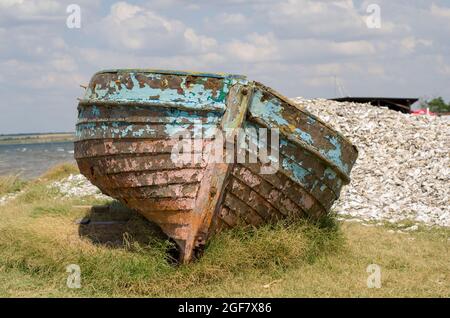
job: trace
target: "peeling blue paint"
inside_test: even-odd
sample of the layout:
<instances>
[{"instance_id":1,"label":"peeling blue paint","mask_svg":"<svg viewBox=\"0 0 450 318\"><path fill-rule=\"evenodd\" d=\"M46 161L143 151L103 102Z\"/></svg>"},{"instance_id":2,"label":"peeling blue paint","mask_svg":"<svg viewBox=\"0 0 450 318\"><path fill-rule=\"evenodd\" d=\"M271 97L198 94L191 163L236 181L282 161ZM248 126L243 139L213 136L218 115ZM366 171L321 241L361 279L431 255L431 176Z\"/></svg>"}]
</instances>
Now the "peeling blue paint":
<instances>
[{"instance_id":1,"label":"peeling blue paint","mask_svg":"<svg viewBox=\"0 0 450 318\"><path fill-rule=\"evenodd\" d=\"M342 153L341 146L335 136L328 136L324 137L334 146L334 149L327 150L321 149L319 149L319 152L327 158L333 162L342 170L347 173L349 172L348 169L348 165L342 161Z\"/></svg>"},{"instance_id":2,"label":"peeling blue paint","mask_svg":"<svg viewBox=\"0 0 450 318\"><path fill-rule=\"evenodd\" d=\"M282 107L280 101L277 99L273 99L262 101L263 95L262 91L258 90L254 93L250 107L250 111L254 117L258 117L262 119L278 126L288 125L289 124L287 120L281 115Z\"/></svg>"},{"instance_id":3,"label":"peeling blue paint","mask_svg":"<svg viewBox=\"0 0 450 318\"><path fill-rule=\"evenodd\" d=\"M309 186L306 182L306 177L310 175L309 171L300 166L293 161L292 161L287 158L283 158L282 161L282 167L289 172L294 180L295 181L305 186Z\"/></svg>"},{"instance_id":4,"label":"peeling blue paint","mask_svg":"<svg viewBox=\"0 0 450 318\"><path fill-rule=\"evenodd\" d=\"M300 139L307 143L307 144L312 145L314 144L314 142L311 135L309 133L305 132L298 128L296 128L293 132L300 136Z\"/></svg>"},{"instance_id":5,"label":"peeling blue paint","mask_svg":"<svg viewBox=\"0 0 450 318\"><path fill-rule=\"evenodd\" d=\"M307 124L312 125L314 125L316 123L316 119L311 116L308 116L307 120Z\"/></svg>"},{"instance_id":6,"label":"peeling blue paint","mask_svg":"<svg viewBox=\"0 0 450 318\"><path fill-rule=\"evenodd\" d=\"M94 105L92 108L92 115L95 117L99 117L100 115L100 111L98 107Z\"/></svg>"},{"instance_id":7,"label":"peeling blue paint","mask_svg":"<svg viewBox=\"0 0 450 318\"><path fill-rule=\"evenodd\" d=\"M102 88L97 85L94 89L88 88L85 94L84 100L96 100L120 102L134 102L146 104L170 104L175 105L180 104L193 109L202 109L206 107L224 111L225 107L226 97L230 86L236 83L247 83L245 79L230 76L223 79L223 86L218 90L206 89L202 83L186 83L187 76L179 76L182 80L180 87L182 94L179 90L166 87L162 88L152 88L145 82L141 88L137 79L137 75L146 77L150 80L161 80L162 76L161 74L138 72L129 73L132 84L132 89L128 88L120 82L110 81L106 87Z\"/></svg>"},{"instance_id":8,"label":"peeling blue paint","mask_svg":"<svg viewBox=\"0 0 450 318\"><path fill-rule=\"evenodd\" d=\"M329 167L327 167L324 172L324 176L328 178L330 180L334 180L337 176L336 172Z\"/></svg>"},{"instance_id":9,"label":"peeling blue paint","mask_svg":"<svg viewBox=\"0 0 450 318\"><path fill-rule=\"evenodd\" d=\"M159 132L154 128L149 125L138 125L121 122L110 122L108 123L102 123L98 125L94 123L88 123L78 124L76 130L76 137L81 138L106 138L109 136L113 138L128 138L132 137L139 138L155 138L153 137L164 138L174 136L178 133L183 131L194 132L194 138L212 138L217 125L198 125L196 129L193 130L191 124L172 124L164 125L164 130L163 128L164 135L161 135L162 131Z\"/></svg>"}]
</instances>

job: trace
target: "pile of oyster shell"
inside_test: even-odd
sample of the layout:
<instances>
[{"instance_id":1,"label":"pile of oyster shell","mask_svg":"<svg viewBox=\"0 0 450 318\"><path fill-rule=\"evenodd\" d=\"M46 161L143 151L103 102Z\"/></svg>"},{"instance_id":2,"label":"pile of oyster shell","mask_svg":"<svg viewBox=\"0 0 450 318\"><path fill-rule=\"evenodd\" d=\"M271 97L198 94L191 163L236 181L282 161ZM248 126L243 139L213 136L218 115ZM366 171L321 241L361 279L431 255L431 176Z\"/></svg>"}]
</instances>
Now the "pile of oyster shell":
<instances>
[{"instance_id":1,"label":"pile of oyster shell","mask_svg":"<svg viewBox=\"0 0 450 318\"><path fill-rule=\"evenodd\" d=\"M351 183L342 189L341 195L332 208L339 216L367 221L400 223L406 220L429 225L450 226L450 116L436 116L404 114L390 109L363 104L346 102L339 102L322 99L305 99L300 97L293 99L299 106L314 114L347 137L358 147L359 156L351 173Z\"/></svg>"}]
</instances>

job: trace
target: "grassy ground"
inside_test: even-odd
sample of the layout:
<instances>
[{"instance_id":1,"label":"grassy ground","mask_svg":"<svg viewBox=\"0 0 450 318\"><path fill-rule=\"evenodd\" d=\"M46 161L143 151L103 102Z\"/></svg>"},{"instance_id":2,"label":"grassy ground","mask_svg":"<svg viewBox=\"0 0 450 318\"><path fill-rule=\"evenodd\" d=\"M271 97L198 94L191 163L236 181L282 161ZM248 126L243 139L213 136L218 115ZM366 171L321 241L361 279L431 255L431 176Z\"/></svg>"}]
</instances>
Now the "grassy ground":
<instances>
[{"instance_id":1,"label":"grassy ground","mask_svg":"<svg viewBox=\"0 0 450 318\"><path fill-rule=\"evenodd\" d=\"M26 182L20 179L19 176L15 175L10 175L6 176L0 176L0 195L11 194L19 191L25 186Z\"/></svg>"},{"instance_id":2,"label":"grassy ground","mask_svg":"<svg viewBox=\"0 0 450 318\"><path fill-rule=\"evenodd\" d=\"M148 296L163 297L171 296L180 297L246 296L291 297L390 297L433 296L450 297L450 230L422 228L413 233L397 233L386 227L369 227L354 223L338 223L330 218L316 224L298 222L257 229L233 230L219 235L211 241L203 257L197 262L184 266L174 266L167 252L171 247L151 225L139 216L113 203L110 213L95 212L85 206L106 203L90 199L62 199L57 191L48 187L52 181L74 172L74 168L66 165L50 172L39 180L12 187L15 191L22 190L16 198L0 208L0 297L41 297L55 296L72 297L77 296L86 297L113 296L136 297ZM65 267L70 264L78 264L81 270L81 289L69 289L66 284L68 274ZM381 267L381 288L368 288L366 267L374 263ZM119 225L80 225L73 221L85 216L97 221L116 220Z\"/></svg>"}]
</instances>

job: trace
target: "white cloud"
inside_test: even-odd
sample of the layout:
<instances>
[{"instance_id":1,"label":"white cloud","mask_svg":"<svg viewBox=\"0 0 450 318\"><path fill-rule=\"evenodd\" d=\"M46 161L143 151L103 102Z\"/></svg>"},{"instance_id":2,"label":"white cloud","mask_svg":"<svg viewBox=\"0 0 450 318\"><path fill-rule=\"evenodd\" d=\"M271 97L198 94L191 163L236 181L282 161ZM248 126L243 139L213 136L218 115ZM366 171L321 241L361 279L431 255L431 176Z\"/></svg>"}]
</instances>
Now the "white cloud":
<instances>
[{"instance_id":1,"label":"white cloud","mask_svg":"<svg viewBox=\"0 0 450 318\"><path fill-rule=\"evenodd\" d=\"M143 6L132 5L125 2L118 2L111 6L109 14L99 22L98 26L102 33L107 39L110 46L123 51L128 51L128 50L144 52L153 56L166 55L176 55L180 52L201 53L211 52L217 46L217 42L214 38L202 35L178 20L168 18Z\"/></svg>"},{"instance_id":2,"label":"white cloud","mask_svg":"<svg viewBox=\"0 0 450 318\"><path fill-rule=\"evenodd\" d=\"M0 3L0 7L2 10L2 12L8 11L21 14L30 16L34 15L38 15L52 13L56 12L60 7L60 3L57 2L59 1L49 0L3 0Z\"/></svg>"},{"instance_id":3,"label":"white cloud","mask_svg":"<svg viewBox=\"0 0 450 318\"><path fill-rule=\"evenodd\" d=\"M70 56L66 55L62 55L64 56L58 56L51 60L50 65L57 71L68 72L72 72L77 70L77 64L74 59Z\"/></svg>"},{"instance_id":4,"label":"white cloud","mask_svg":"<svg viewBox=\"0 0 450 318\"><path fill-rule=\"evenodd\" d=\"M249 18L244 15L240 13L221 13L214 22L217 22L226 25L235 26L239 26L244 25L248 23Z\"/></svg>"},{"instance_id":5,"label":"white cloud","mask_svg":"<svg viewBox=\"0 0 450 318\"><path fill-rule=\"evenodd\" d=\"M367 41L346 41L348 42L331 43L330 47L333 53L340 54L348 56L353 56L364 55L368 56L374 54L376 50L373 44Z\"/></svg>"},{"instance_id":6,"label":"white cloud","mask_svg":"<svg viewBox=\"0 0 450 318\"><path fill-rule=\"evenodd\" d=\"M359 34L368 32L363 15L360 15L354 7L352 1L342 0L328 1L320 0L316 1L302 0L287 0L278 4L273 2L266 8L271 24L279 28L278 33L289 37L301 35L313 35L322 37L329 35L344 37L348 37L349 33L354 34Z\"/></svg>"},{"instance_id":7,"label":"white cloud","mask_svg":"<svg viewBox=\"0 0 450 318\"><path fill-rule=\"evenodd\" d=\"M441 17L450 19L450 8L448 7L441 7L437 5L434 3L432 3L430 10L432 15L437 17Z\"/></svg>"},{"instance_id":8,"label":"white cloud","mask_svg":"<svg viewBox=\"0 0 450 318\"><path fill-rule=\"evenodd\" d=\"M327 85L331 85L329 84L332 83L332 78L330 77L311 77L313 78L308 78L303 80L303 84L304 83L309 86L316 87L322 87Z\"/></svg>"},{"instance_id":9,"label":"white cloud","mask_svg":"<svg viewBox=\"0 0 450 318\"><path fill-rule=\"evenodd\" d=\"M274 35L270 33L268 34L262 35L254 33L249 35L247 41L234 40L226 45L226 49L229 55L242 61L247 62L258 62L272 60L277 58L278 54L278 49L275 42L276 42Z\"/></svg>"},{"instance_id":10,"label":"white cloud","mask_svg":"<svg viewBox=\"0 0 450 318\"><path fill-rule=\"evenodd\" d=\"M191 49L195 50L199 50L202 52L208 52L216 48L217 46L217 41L213 38L200 35L197 34L193 29L189 28L187 28L184 32L184 37L188 44L189 44Z\"/></svg>"},{"instance_id":11,"label":"white cloud","mask_svg":"<svg viewBox=\"0 0 450 318\"><path fill-rule=\"evenodd\" d=\"M450 62L443 57L442 55L438 55L437 57L436 55L436 68L438 72L447 76L449 76L450 74Z\"/></svg>"},{"instance_id":12,"label":"white cloud","mask_svg":"<svg viewBox=\"0 0 450 318\"><path fill-rule=\"evenodd\" d=\"M64 16L65 11L62 8L62 4L57 1L51 0L4 0L0 2L0 24L4 23L11 20L16 21L48 21L61 20Z\"/></svg>"},{"instance_id":13,"label":"white cloud","mask_svg":"<svg viewBox=\"0 0 450 318\"><path fill-rule=\"evenodd\" d=\"M111 6L109 14L99 23L99 27L112 46L119 49L127 49L136 50L148 48L159 48L164 47L182 34L184 28L181 22L175 20L167 19L151 11L139 6L129 4L125 2L118 2Z\"/></svg>"},{"instance_id":14,"label":"white cloud","mask_svg":"<svg viewBox=\"0 0 450 318\"><path fill-rule=\"evenodd\" d=\"M415 51L418 46L430 47L433 43L431 40L421 39L416 38L413 36L410 36L403 38L400 43L403 52L407 53L411 53Z\"/></svg>"}]
</instances>

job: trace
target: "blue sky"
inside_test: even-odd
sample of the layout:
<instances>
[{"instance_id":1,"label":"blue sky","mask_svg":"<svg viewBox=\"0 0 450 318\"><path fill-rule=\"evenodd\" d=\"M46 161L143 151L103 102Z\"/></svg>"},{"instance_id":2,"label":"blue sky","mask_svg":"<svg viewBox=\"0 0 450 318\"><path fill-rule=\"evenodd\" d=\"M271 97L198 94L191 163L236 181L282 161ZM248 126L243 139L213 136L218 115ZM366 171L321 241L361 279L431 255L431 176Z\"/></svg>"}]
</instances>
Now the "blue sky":
<instances>
[{"instance_id":1,"label":"blue sky","mask_svg":"<svg viewBox=\"0 0 450 318\"><path fill-rule=\"evenodd\" d=\"M223 0L219 1L185 0L117 1L82 0L59 1L53 0L0 0L0 133L63 131L73 131L76 119L77 98L83 94L79 84L87 84L92 74L101 69L110 68L159 68L238 73L263 82L288 96L323 97L335 97L335 77L341 88L337 93L354 96L401 96L430 98L441 95L450 101L450 0L421 1L415 0L330 0L326 1L288 0ZM81 28L67 28L67 6L73 3L81 7ZM380 28L368 28L368 6L375 3L380 9Z\"/></svg>"}]
</instances>

